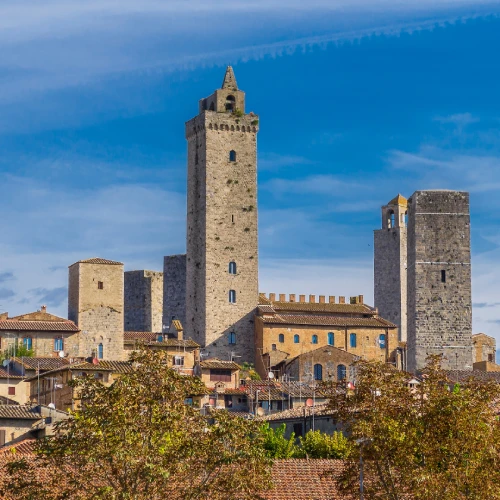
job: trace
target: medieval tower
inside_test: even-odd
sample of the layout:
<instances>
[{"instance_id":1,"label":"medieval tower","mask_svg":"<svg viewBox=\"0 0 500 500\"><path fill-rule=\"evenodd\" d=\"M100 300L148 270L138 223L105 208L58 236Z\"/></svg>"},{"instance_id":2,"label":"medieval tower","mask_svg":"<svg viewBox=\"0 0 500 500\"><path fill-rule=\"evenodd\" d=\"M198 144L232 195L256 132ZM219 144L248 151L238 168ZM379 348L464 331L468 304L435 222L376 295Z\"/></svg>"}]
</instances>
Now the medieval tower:
<instances>
[{"instance_id":1,"label":"medieval tower","mask_svg":"<svg viewBox=\"0 0 500 500\"><path fill-rule=\"evenodd\" d=\"M185 124L186 136L188 143L187 237L186 278L186 334L203 346L206 355L227 359L238 357L237 362L254 361L254 330L253 317L258 301L258 237L257 220L256 137L258 129L258 117L252 113L245 115L245 94L238 89L232 68L228 66L221 89L199 102L199 114Z\"/></svg>"},{"instance_id":2,"label":"medieval tower","mask_svg":"<svg viewBox=\"0 0 500 500\"><path fill-rule=\"evenodd\" d=\"M407 275L406 271L407 265L407 201L403 196L399 195L382 208L382 229L375 230L374 235L374 304L382 317L392 322L398 326L400 341L406 342L407 338Z\"/></svg>"},{"instance_id":3,"label":"medieval tower","mask_svg":"<svg viewBox=\"0 0 500 500\"><path fill-rule=\"evenodd\" d=\"M415 191L408 203L408 282L407 286L408 342L408 369L412 372L423 367L429 354L443 354L443 367L447 369L472 369L472 321L469 194L464 192L441 190Z\"/></svg>"},{"instance_id":4,"label":"medieval tower","mask_svg":"<svg viewBox=\"0 0 500 500\"><path fill-rule=\"evenodd\" d=\"M124 355L123 347L124 337L124 272L122 263L99 258L94 258L73 263L69 268L68 309L68 319L74 321L81 331L79 346L79 355L83 357L92 357L108 360L121 360Z\"/></svg>"}]
</instances>

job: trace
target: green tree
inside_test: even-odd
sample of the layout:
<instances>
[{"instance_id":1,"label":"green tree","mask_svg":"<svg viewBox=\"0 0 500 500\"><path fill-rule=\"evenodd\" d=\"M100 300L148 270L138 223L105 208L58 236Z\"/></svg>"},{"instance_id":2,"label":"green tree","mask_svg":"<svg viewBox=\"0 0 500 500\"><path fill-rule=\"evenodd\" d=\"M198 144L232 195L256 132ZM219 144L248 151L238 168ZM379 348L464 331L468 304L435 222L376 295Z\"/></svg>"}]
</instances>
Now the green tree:
<instances>
[{"instance_id":1,"label":"green tree","mask_svg":"<svg viewBox=\"0 0 500 500\"><path fill-rule=\"evenodd\" d=\"M318 430L314 431L310 430L304 437L300 437L300 447L296 455L298 457L305 457L317 459L344 459L348 457L352 449L352 443L340 432L335 432L331 435L322 432Z\"/></svg>"},{"instance_id":2,"label":"green tree","mask_svg":"<svg viewBox=\"0 0 500 500\"><path fill-rule=\"evenodd\" d=\"M8 346L4 351L0 353L0 362L6 359L13 357L33 357L35 354L34 349L29 349L22 343L18 343L16 339L15 344Z\"/></svg>"},{"instance_id":3,"label":"green tree","mask_svg":"<svg viewBox=\"0 0 500 500\"><path fill-rule=\"evenodd\" d=\"M196 409L184 403L186 397L204 393L206 389L199 379L180 375L168 368L167 357L165 352L144 350L132 354L131 361L134 369L107 387L93 378L85 377L74 381L82 406L71 414L69 419L57 424L57 435L38 441L36 457L32 460L13 460L8 466L9 472L2 498L60 500L67 498L81 500L93 499L130 500L248 499L259 498L259 492L268 486L270 460L265 456L258 424L233 416L226 411L212 412L209 420Z\"/></svg>"},{"instance_id":4,"label":"green tree","mask_svg":"<svg viewBox=\"0 0 500 500\"><path fill-rule=\"evenodd\" d=\"M497 402L500 396L500 385L490 382L482 382L472 378L459 386L454 385L440 366L440 359L432 356L422 374L422 382L415 388L409 388L408 381L412 376L385 364L361 362L357 365L355 391L350 390L342 383L327 384L324 389L330 393L331 405L355 448L341 481L342 487L346 492L355 493L359 487L358 456L363 455L366 478L364 498L393 500L408 499L421 500L500 499L500 426L497 414Z\"/></svg>"},{"instance_id":5,"label":"green tree","mask_svg":"<svg viewBox=\"0 0 500 500\"><path fill-rule=\"evenodd\" d=\"M276 429L271 428L268 422L267 422L261 426L260 431L263 438L263 446L268 457L274 459L282 459L291 458L297 455L298 449L295 443L295 435L293 432L288 440L285 436L286 424L282 424Z\"/></svg>"}]
</instances>

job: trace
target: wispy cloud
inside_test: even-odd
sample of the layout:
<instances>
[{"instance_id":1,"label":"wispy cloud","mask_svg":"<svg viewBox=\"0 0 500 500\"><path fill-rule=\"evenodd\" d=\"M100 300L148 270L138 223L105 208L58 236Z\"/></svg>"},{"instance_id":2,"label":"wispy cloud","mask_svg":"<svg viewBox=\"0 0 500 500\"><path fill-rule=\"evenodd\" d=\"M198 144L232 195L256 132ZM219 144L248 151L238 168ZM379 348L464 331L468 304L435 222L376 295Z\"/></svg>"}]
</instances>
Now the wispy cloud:
<instances>
[{"instance_id":1,"label":"wispy cloud","mask_svg":"<svg viewBox=\"0 0 500 500\"><path fill-rule=\"evenodd\" d=\"M40 287L33 289L29 290L28 293L33 296L43 304L52 307L59 307L67 301L67 287L58 287L51 289Z\"/></svg>"},{"instance_id":2,"label":"wispy cloud","mask_svg":"<svg viewBox=\"0 0 500 500\"><path fill-rule=\"evenodd\" d=\"M11 272L0 272L0 283L5 283L3 282L9 281L14 279L14 274Z\"/></svg>"},{"instance_id":3,"label":"wispy cloud","mask_svg":"<svg viewBox=\"0 0 500 500\"><path fill-rule=\"evenodd\" d=\"M355 181L349 180L344 180L331 175L315 175L304 178L296 179L275 178L270 180L263 185L262 189L268 190L277 193L286 193L319 194L330 195L333 193L339 193L344 194L348 191L351 191L359 188L360 184Z\"/></svg>"},{"instance_id":4,"label":"wispy cloud","mask_svg":"<svg viewBox=\"0 0 500 500\"><path fill-rule=\"evenodd\" d=\"M13 290L5 288L0 288L0 299L7 299L11 298L15 296L15 292Z\"/></svg>"}]
</instances>

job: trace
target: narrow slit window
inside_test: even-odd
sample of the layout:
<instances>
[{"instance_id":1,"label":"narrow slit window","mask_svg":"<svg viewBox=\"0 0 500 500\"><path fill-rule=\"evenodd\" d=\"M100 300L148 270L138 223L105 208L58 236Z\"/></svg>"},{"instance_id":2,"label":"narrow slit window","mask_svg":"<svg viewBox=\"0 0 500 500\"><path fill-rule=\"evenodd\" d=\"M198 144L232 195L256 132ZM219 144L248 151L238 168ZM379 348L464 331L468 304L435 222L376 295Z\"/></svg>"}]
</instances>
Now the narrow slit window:
<instances>
[{"instance_id":1,"label":"narrow slit window","mask_svg":"<svg viewBox=\"0 0 500 500\"><path fill-rule=\"evenodd\" d=\"M357 340L356 333L351 333L350 336L350 347L352 348L356 348L357 346Z\"/></svg>"},{"instance_id":2,"label":"narrow slit window","mask_svg":"<svg viewBox=\"0 0 500 500\"><path fill-rule=\"evenodd\" d=\"M236 303L236 291L234 290L229 290L229 302L232 303Z\"/></svg>"},{"instance_id":3,"label":"narrow slit window","mask_svg":"<svg viewBox=\"0 0 500 500\"><path fill-rule=\"evenodd\" d=\"M98 281L98 288L99 290L103 290L104 286L104 283L102 281Z\"/></svg>"},{"instance_id":4,"label":"narrow slit window","mask_svg":"<svg viewBox=\"0 0 500 500\"><path fill-rule=\"evenodd\" d=\"M229 274L230 274L234 275L237 274L237 267L235 262L233 261L229 263Z\"/></svg>"},{"instance_id":5,"label":"narrow slit window","mask_svg":"<svg viewBox=\"0 0 500 500\"><path fill-rule=\"evenodd\" d=\"M295 334L294 337L294 343L298 343L300 342L300 338L298 334Z\"/></svg>"},{"instance_id":6,"label":"narrow slit window","mask_svg":"<svg viewBox=\"0 0 500 500\"><path fill-rule=\"evenodd\" d=\"M103 345L101 342L98 346L97 355L98 359L103 359Z\"/></svg>"},{"instance_id":7,"label":"narrow slit window","mask_svg":"<svg viewBox=\"0 0 500 500\"><path fill-rule=\"evenodd\" d=\"M229 161L232 162L236 162L236 152L233 150L232 149L229 153Z\"/></svg>"},{"instance_id":8,"label":"narrow slit window","mask_svg":"<svg viewBox=\"0 0 500 500\"><path fill-rule=\"evenodd\" d=\"M318 336L316 335L312 335L312 344L318 344Z\"/></svg>"},{"instance_id":9,"label":"narrow slit window","mask_svg":"<svg viewBox=\"0 0 500 500\"><path fill-rule=\"evenodd\" d=\"M333 346L334 346L334 334L333 332L329 332L328 335L328 345Z\"/></svg>"},{"instance_id":10,"label":"narrow slit window","mask_svg":"<svg viewBox=\"0 0 500 500\"><path fill-rule=\"evenodd\" d=\"M229 337L229 344L233 345L236 344L236 333L234 332L230 332Z\"/></svg>"},{"instance_id":11,"label":"narrow slit window","mask_svg":"<svg viewBox=\"0 0 500 500\"><path fill-rule=\"evenodd\" d=\"M231 222L234 223L234 215L231 215Z\"/></svg>"},{"instance_id":12,"label":"narrow slit window","mask_svg":"<svg viewBox=\"0 0 500 500\"><path fill-rule=\"evenodd\" d=\"M445 270L441 270L441 281L442 283L446 283L446 272Z\"/></svg>"}]
</instances>

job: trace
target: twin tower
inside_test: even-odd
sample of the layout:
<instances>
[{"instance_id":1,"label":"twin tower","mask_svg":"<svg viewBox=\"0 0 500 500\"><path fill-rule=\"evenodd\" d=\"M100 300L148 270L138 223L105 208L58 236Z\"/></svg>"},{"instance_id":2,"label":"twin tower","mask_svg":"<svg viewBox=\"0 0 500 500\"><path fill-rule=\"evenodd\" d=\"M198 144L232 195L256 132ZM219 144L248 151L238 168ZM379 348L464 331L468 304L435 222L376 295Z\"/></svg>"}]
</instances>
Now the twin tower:
<instances>
[{"instance_id":1,"label":"twin tower","mask_svg":"<svg viewBox=\"0 0 500 500\"><path fill-rule=\"evenodd\" d=\"M399 328L401 341L407 344L406 368L411 372L424 367L428 355L443 354L443 367L449 369L472 369L473 358L472 349L471 263L469 198L468 193L443 190L416 191L408 200L399 195L382 208L382 229L375 231L375 255L374 264L375 304L381 316L395 323Z\"/></svg>"}]
</instances>

